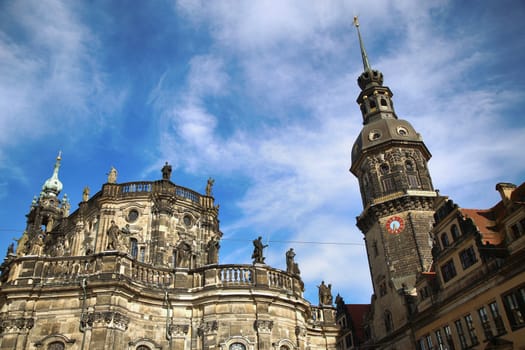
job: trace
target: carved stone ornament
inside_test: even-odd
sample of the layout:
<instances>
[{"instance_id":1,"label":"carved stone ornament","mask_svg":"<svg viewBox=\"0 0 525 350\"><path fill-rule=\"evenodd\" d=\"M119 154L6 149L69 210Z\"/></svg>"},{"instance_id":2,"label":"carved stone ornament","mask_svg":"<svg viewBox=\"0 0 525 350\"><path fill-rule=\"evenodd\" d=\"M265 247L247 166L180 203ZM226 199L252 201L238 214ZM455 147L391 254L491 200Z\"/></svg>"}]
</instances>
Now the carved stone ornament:
<instances>
[{"instance_id":1,"label":"carved stone ornament","mask_svg":"<svg viewBox=\"0 0 525 350\"><path fill-rule=\"evenodd\" d=\"M21 317L19 318L14 318L4 319L0 321L0 334L12 332L18 332L22 330L26 330L27 331L33 328L34 324L34 318L25 318Z\"/></svg>"},{"instance_id":2,"label":"carved stone ornament","mask_svg":"<svg viewBox=\"0 0 525 350\"><path fill-rule=\"evenodd\" d=\"M189 325L185 324L170 324L169 327L169 334L176 337L185 337L189 330Z\"/></svg>"},{"instance_id":3,"label":"carved stone ornament","mask_svg":"<svg viewBox=\"0 0 525 350\"><path fill-rule=\"evenodd\" d=\"M203 322L198 328L198 335L201 336L206 334L213 333L217 332L218 328L218 322L216 321L206 321L208 322Z\"/></svg>"},{"instance_id":4,"label":"carved stone ornament","mask_svg":"<svg viewBox=\"0 0 525 350\"><path fill-rule=\"evenodd\" d=\"M273 321L269 320L256 320L254 323L254 328L259 332L271 332L271 331L273 327Z\"/></svg>"},{"instance_id":5,"label":"carved stone ornament","mask_svg":"<svg viewBox=\"0 0 525 350\"><path fill-rule=\"evenodd\" d=\"M129 318L121 313L114 311L105 311L103 312L92 312L83 314L81 318L81 324L83 328L92 327L105 327L117 329L124 331L127 330L129 322Z\"/></svg>"}]
</instances>

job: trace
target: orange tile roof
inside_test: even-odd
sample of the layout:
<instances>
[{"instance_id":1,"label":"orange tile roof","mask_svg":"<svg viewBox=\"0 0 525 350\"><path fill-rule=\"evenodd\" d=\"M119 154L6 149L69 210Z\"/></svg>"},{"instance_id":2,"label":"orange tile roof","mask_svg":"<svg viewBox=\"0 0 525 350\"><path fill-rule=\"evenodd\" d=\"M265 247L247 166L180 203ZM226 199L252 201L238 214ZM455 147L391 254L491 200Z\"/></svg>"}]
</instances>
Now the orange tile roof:
<instances>
[{"instance_id":1,"label":"orange tile roof","mask_svg":"<svg viewBox=\"0 0 525 350\"><path fill-rule=\"evenodd\" d=\"M498 231L497 226L495 219L496 214L495 209L496 205L494 208L482 210L480 209L469 209L459 208L464 217L472 219L477 228L481 235L483 244L489 243L495 245L499 245L503 239L503 235Z\"/></svg>"}]
</instances>

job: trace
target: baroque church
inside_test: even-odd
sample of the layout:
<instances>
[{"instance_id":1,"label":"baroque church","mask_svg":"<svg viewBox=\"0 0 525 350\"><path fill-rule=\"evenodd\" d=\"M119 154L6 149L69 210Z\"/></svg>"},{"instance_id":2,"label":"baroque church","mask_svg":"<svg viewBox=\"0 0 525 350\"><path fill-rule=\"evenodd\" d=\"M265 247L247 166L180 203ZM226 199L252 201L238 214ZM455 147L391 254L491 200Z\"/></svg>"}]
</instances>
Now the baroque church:
<instances>
[{"instance_id":1,"label":"baroque church","mask_svg":"<svg viewBox=\"0 0 525 350\"><path fill-rule=\"evenodd\" d=\"M0 349L82 350L87 349L163 350L184 349L252 350L257 349L335 349L338 331L330 288L323 283L320 287L320 305L311 305L303 296L304 287L292 248L286 253L287 267L286 272L265 264L264 247L260 237L254 240L253 264L218 264L222 233L219 226L218 209L212 194L213 180L209 178L204 195L171 182L171 166L165 164L160 181L117 183L117 170L112 169L99 192L90 197L88 188L84 189L83 198L76 211L69 215L70 205L66 197L58 198L63 187L58 177L61 159L59 154L52 175L44 184L40 195L34 199L27 217L27 226L15 249L11 245L2 266L0 297Z\"/></svg>"},{"instance_id":2,"label":"baroque church","mask_svg":"<svg viewBox=\"0 0 525 350\"><path fill-rule=\"evenodd\" d=\"M333 308L331 289L322 283L319 289L319 305L313 305L303 298L304 287L292 249L286 253L286 271L265 264L264 247L260 238L254 239L253 264L219 264L221 233L219 226L218 207L213 196L213 180L209 179L203 194L171 182L171 168L166 162L160 180L118 183L116 170L112 169L105 184L91 197L87 187L77 210L70 214L70 203L65 195L60 198L62 184L59 179L60 155L57 159L52 176L44 183L40 195L34 199L27 217L27 226L15 247L11 245L1 266L0 289L0 350L27 349L57 350L112 349L139 350L205 349L234 350L277 349L281 350L418 349L525 349L525 184L500 183L495 186L502 200L489 209L464 209L434 189L427 163L431 156L421 137L409 122L398 118L393 106L392 91L383 84L383 74L371 68L355 18L364 70L357 80L361 91L356 100L361 110L363 126L352 148L350 172L358 178L363 206L356 223L364 235L374 294L369 305L346 304L339 295Z\"/></svg>"}]
</instances>

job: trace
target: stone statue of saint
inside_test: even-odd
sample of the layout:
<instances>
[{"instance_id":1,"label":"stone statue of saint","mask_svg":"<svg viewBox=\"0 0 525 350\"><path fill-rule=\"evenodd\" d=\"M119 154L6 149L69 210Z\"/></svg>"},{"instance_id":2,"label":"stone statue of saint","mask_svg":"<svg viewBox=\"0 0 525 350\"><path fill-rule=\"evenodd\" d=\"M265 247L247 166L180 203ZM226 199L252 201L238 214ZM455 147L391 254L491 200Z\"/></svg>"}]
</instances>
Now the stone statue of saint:
<instances>
[{"instance_id":1,"label":"stone statue of saint","mask_svg":"<svg viewBox=\"0 0 525 350\"><path fill-rule=\"evenodd\" d=\"M119 241L120 230L118 226L116 224L114 220L111 220L111 225L107 232L108 238L108 240L107 249L116 250L118 250L120 246Z\"/></svg>"},{"instance_id":2,"label":"stone statue of saint","mask_svg":"<svg viewBox=\"0 0 525 350\"><path fill-rule=\"evenodd\" d=\"M295 253L292 247L286 253L286 260L287 272L290 273L294 273L294 258L296 254Z\"/></svg>"},{"instance_id":3,"label":"stone statue of saint","mask_svg":"<svg viewBox=\"0 0 525 350\"><path fill-rule=\"evenodd\" d=\"M320 286L318 286L319 290L319 304L322 305L332 305L333 300L332 298L331 287L331 283L327 286L323 280Z\"/></svg>"},{"instance_id":4,"label":"stone statue of saint","mask_svg":"<svg viewBox=\"0 0 525 350\"><path fill-rule=\"evenodd\" d=\"M254 250L252 255L252 259L254 259L253 263L259 263L264 264L265 257L263 255L263 249L269 245L264 245L262 242L262 237L260 236L255 240L253 240Z\"/></svg>"},{"instance_id":5,"label":"stone statue of saint","mask_svg":"<svg viewBox=\"0 0 525 350\"><path fill-rule=\"evenodd\" d=\"M208 258L208 264L216 264L218 261L218 251L220 247L220 245L218 241L213 238L208 242L207 246Z\"/></svg>"},{"instance_id":6,"label":"stone statue of saint","mask_svg":"<svg viewBox=\"0 0 525 350\"><path fill-rule=\"evenodd\" d=\"M83 190L82 198L83 202L87 202L89 199L90 189L87 185Z\"/></svg>"},{"instance_id":7,"label":"stone statue of saint","mask_svg":"<svg viewBox=\"0 0 525 350\"><path fill-rule=\"evenodd\" d=\"M117 177L118 173L116 169L112 166L110 172L108 174L107 183L113 184L116 183L117 179Z\"/></svg>"},{"instance_id":8,"label":"stone statue of saint","mask_svg":"<svg viewBox=\"0 0 525 350\"><path fill-rule=\"evenodd\" d=\"M162 179L165 180L170 180L172 171L172 166L167 163L169 162L166 161L164 166L163 167L161 171L162 171Z\"/></svg>"},{"instance_id":9,"label":"stone statue of saint","mask_svg":"<svg viewBox=\"0 0 525 350\"><path fill-rule=\"evenodd\" d=\"M176 254L177 260L177 267L189 268L190 266L191 246L187 242L183 242L178 246L177 251L177 256Z\"/></svg>"},{"instance_id":10,"label":"stone statue of saint","mask_svg":"<svg viewBox=\"0 0 525 350\"><path fill-rule=\"evenodd\" d=\"M35 238L33 239L30 251L31 256L32 255L41 255L43 251L44 245L43 234L39 233L41 234L37 234Z\"/></svg>"},{"instance_id":11,"label":"stone statue of saint","mask_svg":"<svg viewBox=\"0 0 525 350\"><path fill-rule=\"evenodd\" d=\"M214 179L213 179L210 177L207 181L206 192L206 196L212 196L212 188L214 184Z\"/></svg>"},{"instance_id":12,"label":"stone statue of saint","mask_svg":"<svg viewBox=\"0 0 525 350\"><path fill-rule=\"evenodd\" d=\"M7 252L7 256L14 255L14 243L11 243L8 247Z\"/></svg>"}]
</instances>

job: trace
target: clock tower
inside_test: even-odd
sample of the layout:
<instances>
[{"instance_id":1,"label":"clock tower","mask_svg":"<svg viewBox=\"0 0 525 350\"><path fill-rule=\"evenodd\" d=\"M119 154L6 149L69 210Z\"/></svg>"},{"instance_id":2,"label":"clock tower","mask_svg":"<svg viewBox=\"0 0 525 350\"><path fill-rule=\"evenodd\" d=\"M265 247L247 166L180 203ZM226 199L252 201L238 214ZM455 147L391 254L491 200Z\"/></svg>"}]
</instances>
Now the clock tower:
<instances>
[{"instance_id":1,"label":"clock tower","mask_svg":"<svg viewBox=\"0 0 525 350\"><path fill-rule=\"evenodd\" d=\"M364 235L374 293L372 300L372 313L370 321L372 341L377 344L382 344L379 348L412 348L414 343L408 323L409 316L413 309L412 303L417 294L415 287L417 273L428 271L431 267L432 261L431 249L432 245L429 234L433 221L433 204L437 196L433 187L427 164L431 156L421 137L409 122L398 118L393 105L392 92L388 87L383 85L383 74L379 71L371 68L362 40L357 19L353 18L358 33L364 69L357 81L361 91L357 99L363 117L363 127L352 148L352 162L350 170L358 179L362 198L363 210L357 219L357 225Z\"/></svg>"}]
</instances>

